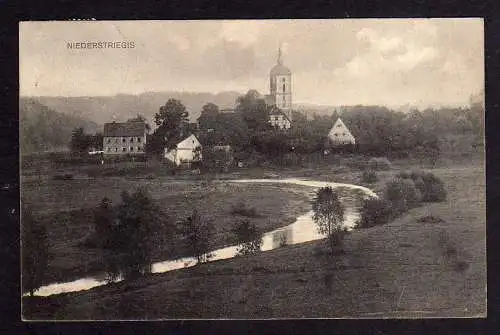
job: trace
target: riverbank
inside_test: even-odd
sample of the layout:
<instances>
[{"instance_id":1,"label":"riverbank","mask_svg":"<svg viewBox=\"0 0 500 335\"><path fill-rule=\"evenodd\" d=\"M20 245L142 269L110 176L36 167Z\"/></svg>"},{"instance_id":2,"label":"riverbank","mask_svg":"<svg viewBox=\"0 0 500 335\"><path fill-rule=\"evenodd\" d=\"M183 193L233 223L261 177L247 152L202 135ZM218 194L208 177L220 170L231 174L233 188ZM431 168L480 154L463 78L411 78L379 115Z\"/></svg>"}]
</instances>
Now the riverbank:
<instances>
[{"instance_id":1,"label":"riverbank","mask_svg":"<svg viewBox=\"0 0 500 335\"><path fill-rule=\"evenodd\" d=\"M135 281L118 283L85 291L43 298L24 299L24 315L34 319L160 319L184 318L369 317L438 317L455 316L462 317L484 315L486 303L485 192L484 170L482 165L431 170L445 182L448 193L447 202L428 204L414 209L390 224L352 232L345 240L344 253L332 256L324 252L323 240L290 246L262 253L252 257L218 261L168 273L152 275ZM430 216L443 220L421 220ZM397 170L384 173L384 179Z\"/></svg>"}]
</instances>

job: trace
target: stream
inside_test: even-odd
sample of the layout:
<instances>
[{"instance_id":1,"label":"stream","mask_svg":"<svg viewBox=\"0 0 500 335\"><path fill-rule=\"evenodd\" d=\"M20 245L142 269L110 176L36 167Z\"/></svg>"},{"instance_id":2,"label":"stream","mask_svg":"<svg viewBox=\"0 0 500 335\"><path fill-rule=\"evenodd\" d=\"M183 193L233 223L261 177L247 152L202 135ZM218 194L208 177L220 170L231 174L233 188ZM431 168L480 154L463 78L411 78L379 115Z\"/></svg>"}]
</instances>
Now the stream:
<instances>
[{"instance_id":1,"label":"stream","mask_svg":"<svg viewBox=\"0 0 500 335\"><path fill-rule=\"evenodd\" d=\"M372 190L358 185L330 182L316 181L296 179L291 178L289 179L242 179L228 181L232 183L271 183L292 184L312 187L316 189L321 187L330 186L338 190L343 204L345 208L344 221L344 226L349 229L353 228L359 216L359 208L363 199L377 196ZM316 225L312 219L313 211L309 212L300 216L291 224L274 230L264 234L261 247L262 252L281 247L284 244L291 245L321 239L325 237L325 235L318 233ZM99 286L105 285L109 282L93 277L86 277L74 281L59 283L55 283L40 287L34 294L38 296L49 296L49 295L86 290ZM196 265L196 259L191 257L174 259L155 263L152 266L152 273L161 273L178 269L190 267ZM209 261L221 260L235 257L237 250L237 245L215 250L211 252L212 256Z\"/></svg>"}]
</instances>

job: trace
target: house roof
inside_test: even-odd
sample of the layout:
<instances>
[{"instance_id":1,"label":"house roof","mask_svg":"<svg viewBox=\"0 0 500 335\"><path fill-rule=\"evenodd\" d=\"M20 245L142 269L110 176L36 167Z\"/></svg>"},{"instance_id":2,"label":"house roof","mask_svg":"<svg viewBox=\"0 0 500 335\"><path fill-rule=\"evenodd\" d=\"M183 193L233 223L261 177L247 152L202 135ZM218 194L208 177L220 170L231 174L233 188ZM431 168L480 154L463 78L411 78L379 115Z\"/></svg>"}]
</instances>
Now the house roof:
<instances>
[{"instance_id":1,"label":"house roof","mask_svg":"<svg viewBox=\"0 0 500 335\"><path fill-rule=\"evenodd\" d=\"M197 146L201 146L200 142L194 134L189 134L191 135L187 136L177 143L177 149L192 149L193 145ZM191 139L191 143L190 141Z\"/></svg>"},{"instance_id":2,"label":"house roof","mask_svg":"<svg viewBox=\"0 0 500 335\"><path fill-rule=\"evenodd\" d=\"M104 128L104 132L103 136L108 137L121 137L142 136L145 134L146 128L144 121L127 121L129 122L119 123L115 122L109 123L105 123Z\"/></svg>"},{"instance_id":3,"label":"house roof","mask_svg":"<svg viewBox=\"0 0 500 335\"><path fill-rule=\"evenodd\" d=\"M335 133L336 134L342 134L354 140L354 136L352 135L350 131L344 123L339 117L336 121L331 129L328 134L329 137L334 138Z\"/></svg>"}]
</instances>

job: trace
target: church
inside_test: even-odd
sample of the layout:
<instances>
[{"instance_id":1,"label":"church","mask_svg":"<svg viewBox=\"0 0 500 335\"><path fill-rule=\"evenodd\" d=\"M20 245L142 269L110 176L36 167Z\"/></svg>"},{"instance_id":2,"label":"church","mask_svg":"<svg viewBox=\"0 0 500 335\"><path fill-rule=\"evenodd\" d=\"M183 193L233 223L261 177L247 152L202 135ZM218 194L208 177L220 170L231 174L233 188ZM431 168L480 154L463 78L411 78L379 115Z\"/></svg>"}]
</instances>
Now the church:
<instances>
[{"instance_id":1,"label":"church","mask_svg":"<svg viewBox=\"0 0 500 335\"><path fill-rule=\"evenodd\" d=\"M291 125L292 97L292 73L290 69L283 64L283 59L281 49L279 47L278 54L277 63L271 68L269 77L270 81L270 94L265 96L265 100L268 105L277 107L277 110L270 113L270 118L269 122L274 126L280 129L289 129Z\"/></svg>"}]
</instances>

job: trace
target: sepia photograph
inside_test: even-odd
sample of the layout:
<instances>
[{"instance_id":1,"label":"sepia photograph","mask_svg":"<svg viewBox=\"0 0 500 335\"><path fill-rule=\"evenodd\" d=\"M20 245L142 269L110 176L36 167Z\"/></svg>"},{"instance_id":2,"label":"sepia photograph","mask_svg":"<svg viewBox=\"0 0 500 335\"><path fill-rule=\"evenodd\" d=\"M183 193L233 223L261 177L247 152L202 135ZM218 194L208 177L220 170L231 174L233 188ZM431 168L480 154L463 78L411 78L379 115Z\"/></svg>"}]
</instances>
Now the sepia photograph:
<instances>
[{"instance_id":1,"label":"sepia photograph","mask_svg":"<svg viewBox=\"0 0 500 335\"><path fill-rule=\"evenodd\" d=\"M485 318L487 314L484 19L476 18L384 19L179 20L135 21L27 21L19 23L19 123L20 177L21 317L23 321L192 320L233 319L366 319Z\"/></svg>"}]
</instances>

